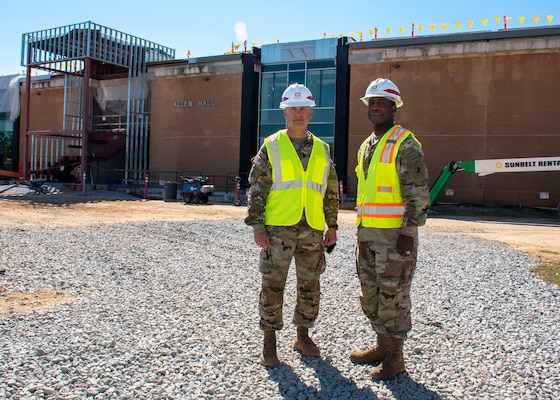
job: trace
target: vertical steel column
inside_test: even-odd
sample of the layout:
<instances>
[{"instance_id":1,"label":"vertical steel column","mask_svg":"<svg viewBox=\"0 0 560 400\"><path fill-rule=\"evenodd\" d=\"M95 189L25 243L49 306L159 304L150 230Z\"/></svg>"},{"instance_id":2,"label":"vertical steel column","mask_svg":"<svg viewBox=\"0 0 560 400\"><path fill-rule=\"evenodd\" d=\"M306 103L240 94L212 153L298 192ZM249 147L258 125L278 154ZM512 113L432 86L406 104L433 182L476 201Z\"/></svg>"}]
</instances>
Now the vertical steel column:
<instances>
[{"instance_id":1,"label":"vertical steel column","mask_svg":"<svg viewBox=\"0 0 560 400\"><path fill-rule=\"evenodd\" d=\"M87 22L28 33L23 36L22 55L22 64L28 68L27 77L27 109L25 133L25 143L23 167L24 174L28 179L31 169L43 168L50 161L58 161L59 157L67 153L69 145L81 145L81 169L82 191L84 195L87 180L89 133L92 112L90 80L93 66L99 62L119 65L128 69L128 87L126 132L125 179L139 179L148 167L149 149L149 133L150 119L146 113L147 107L146 62L151 61L160 61L174 59L175 53L172 49L87 21ZM31 65L39 66L74 75L83 72L83 76L65 76L64 109L64 132L62 138L43 137L31 134L30 120L31 106Z\"/></svg>"},{"instance_id":2,"label":"vertical steel column","mask_svg":"<svg viewBox=\"0 0 560 400\"><path fill-rule=\"evenodd\" d=\"M30 120L30 104L31 82L31 76L32 68L29 66L27 66L26 71L26 115L25 119L26 123L24 133L25 131L24 140L24 144L23 171L23 177L25 180L29 180L29 170L28 166L29 154L29 142Z\"/></svg>"},{"instance_id":3,"label":"vertical steel column","mask_svg":"<svg viewBox=\"0 0 560 400\"><path fill-rule=\"evenodd\" d=\"M81 165L82 195L86 197L86 184L87 168L88 148L89 108L90 81L91 65L91 59L87 57L84 60L83 100L82 105L82 144Z\"/></svg>"},{"instance_id":4,"label":"vertical steel column","mask_svg":"<svg viewBox=\"0 0 560 400\"><path fill-rule=\"evenodd\" d=\"M147 94L145 93L146 89L146 75L147 69L146 65L147 61L147 43L140 48L141 54L141 58L139 80L140 85L139 98L141 106L140 111L141 127L143 140L142 141L142 153L141 157L142 161L142 170L147 171L148 169L148 159L149 137L149 117L146 113L146 100Z\"/></svg>"},{"instance_id":5,"label":"vertical steel column","mask_svg":"<svg viewBox=\"0 0 560 400\"><path fill-rule=\"evenodd\" d=\"M125 160L125 182L128 183L129 178L130 180L129 172L131 168L130 162L132 146L131 118L131 107L130 102L131 92L132 72L130 68L128 70L127 102L126 121L126 137ZM132 57L130 48L131 46L130 41L127 40L126 45L127 54L126 57L128 66L130 66L132 62Z\"/></svg>"}]
</instances>

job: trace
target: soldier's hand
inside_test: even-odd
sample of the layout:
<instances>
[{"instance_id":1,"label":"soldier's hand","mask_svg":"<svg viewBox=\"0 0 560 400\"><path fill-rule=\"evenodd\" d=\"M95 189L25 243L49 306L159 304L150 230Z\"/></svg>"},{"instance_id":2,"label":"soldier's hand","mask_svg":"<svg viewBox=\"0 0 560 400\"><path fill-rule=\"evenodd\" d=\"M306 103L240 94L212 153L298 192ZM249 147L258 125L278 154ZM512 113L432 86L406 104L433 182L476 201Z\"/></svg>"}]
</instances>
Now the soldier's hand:
<instances>
[{"instance_id":1,"label":"soldier's hand","mask_svg":"<svg viewBox=\"0 0 560 400\"><path fill-rule=\"evenodd\" d=\"M404 257L410 255L414 245L414 238L409 236L404 235L400 234L397 240L396 249L397 253Z\"/></svg>"},{"instance_id":2,"label":"soldier's hand","mask_svg":"<svg viewBox=\"0 0 560 400\"><path fill-rule=\"evenodd\" d=\"M332 228L329 228L326 233L324 239L324 243L325 247L327 247L337 242L337 233L336 229Z\"/></svg>"},{"instance_id":3,"label":"soldier's hand","mask_svg":"<svg viewBox=\"0 0 560 400\"><path fill-rule=\"evenodd\" d=\"M267 231L265 231L254 234L254 239L256 244L260 247L264 249L270 249L271 245L270 244L270 238Z\"/></svg>"}]
</instances>

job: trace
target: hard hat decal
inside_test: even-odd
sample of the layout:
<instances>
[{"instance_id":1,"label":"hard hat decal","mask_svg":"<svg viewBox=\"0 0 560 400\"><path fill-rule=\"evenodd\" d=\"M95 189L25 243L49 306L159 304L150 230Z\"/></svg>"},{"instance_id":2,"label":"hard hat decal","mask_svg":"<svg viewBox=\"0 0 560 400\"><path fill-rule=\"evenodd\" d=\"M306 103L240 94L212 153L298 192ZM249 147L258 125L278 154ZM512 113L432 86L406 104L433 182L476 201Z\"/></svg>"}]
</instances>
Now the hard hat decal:
<instances>
[{"instance_id":1,"label":"hard hat decal","mask_svg":"<svg viewBox=\"0 0 560 400\"><path fill-rule=\"evenodd\" d=\"M299 99L301 99L302 95L301 97L301 92L295 92L294 94L294 98Z\"/></svg>"}]
</instances>

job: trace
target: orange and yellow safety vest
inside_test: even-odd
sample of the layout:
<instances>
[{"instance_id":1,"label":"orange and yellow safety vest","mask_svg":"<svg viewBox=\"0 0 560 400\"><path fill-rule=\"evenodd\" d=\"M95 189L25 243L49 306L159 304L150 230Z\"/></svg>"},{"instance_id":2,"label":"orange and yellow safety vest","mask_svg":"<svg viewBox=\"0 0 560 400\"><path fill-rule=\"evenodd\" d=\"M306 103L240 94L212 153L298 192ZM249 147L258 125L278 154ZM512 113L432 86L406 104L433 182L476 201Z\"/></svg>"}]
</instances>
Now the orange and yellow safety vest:
<instances>
[{"instance_id":1,"label":"orange and yellow safety vest","mask_svg":"<svg viewBox=\"0 0 560 400\"><path fill-rule=\"evenodd\" d=\"M410 136L420 144L412 132L396 124L378 141L368 169L367 178L364 169L365 150L368 144L369 138L362 143L358 152L358 164L355 170L358 178L357 209L356 225L365 227L378 228L398 228L402 225L405 208L401 192L400 181L395 162L399 147L404 140Z\"/></svg>"}]
</instances>

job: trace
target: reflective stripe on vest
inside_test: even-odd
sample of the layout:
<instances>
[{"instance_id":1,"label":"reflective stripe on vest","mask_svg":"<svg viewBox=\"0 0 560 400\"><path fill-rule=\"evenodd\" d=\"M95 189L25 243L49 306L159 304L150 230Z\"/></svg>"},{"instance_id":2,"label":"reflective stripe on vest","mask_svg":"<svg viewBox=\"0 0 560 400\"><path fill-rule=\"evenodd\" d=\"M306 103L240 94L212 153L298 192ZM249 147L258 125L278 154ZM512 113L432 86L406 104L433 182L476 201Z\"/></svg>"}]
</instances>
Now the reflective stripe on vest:
<instances>
[{"instance_id":1,"label":"reflective stripe on vest","mask_svg":"<svg viewBox=\"0 0 560 400\"><path fill-rule=\"evenodd\" d=\"M324 142L313 135L313 147L306 170L304 170L300 159L285 129L281 130L267 138L265 142L268 154L272 167L272 183L271 190L268 196L265 215L265 225L288 226L296 224L301 218L305 209L306 220L311 227L318 230L324 230L325 218L322 204L327 187L331 164L329 146Z\"/></svg>"},{"instance_id":2,"label":"reflective stripe on vest","mask_svg":"<svg viewBox=\"0 0 560 400\"><path fill-rule=\"evenodd\" d=\"M405 138L409 131L401 127L395 130L387 140L383 147L383 151L380 157L380 162L389 163L393 163L396 156L396 152L398 148L396 144L401 139Z\"/></svg>"},{"instance_id":3,"label":"reflective stripe on vest","mask_svg":"<svg viewBox=\"0 0 560 400\"><path fill-rule=\"evenodd\" d=\"M363 218L402 218L405 210L404 203L389 204L375 203L365 203L358 207L358 214Z\"/></svg>"},{"instance_id":4,"label":"reflective stripe on vest","mask_svg":"<svg viewBox=\"0 0 560 400\"><path fill-rule=\"evenodd\" d=\"M400 189L400 182L395 163L396 157L400 144L409 136L414 137L413 133L397 125L382 137L376 147L369 166L368 173L366 179L363 167L365 152L369 138L363 142L358 155L358 165L356 169L358 180L357 218L355 223L364 227L385 228L399 228L402 224L405 208Z\"/></svg>"}]
</instances>

